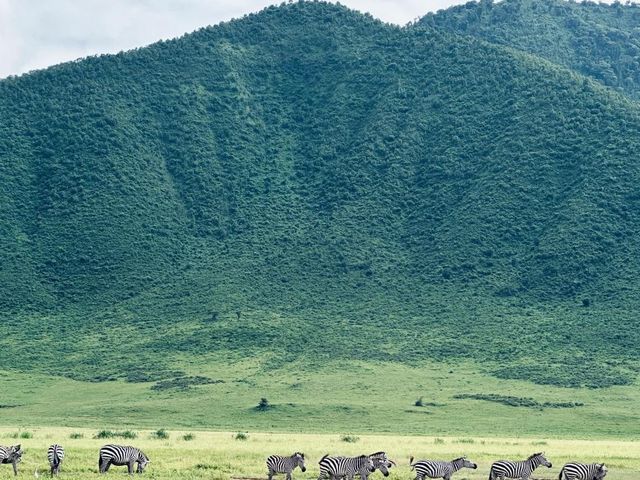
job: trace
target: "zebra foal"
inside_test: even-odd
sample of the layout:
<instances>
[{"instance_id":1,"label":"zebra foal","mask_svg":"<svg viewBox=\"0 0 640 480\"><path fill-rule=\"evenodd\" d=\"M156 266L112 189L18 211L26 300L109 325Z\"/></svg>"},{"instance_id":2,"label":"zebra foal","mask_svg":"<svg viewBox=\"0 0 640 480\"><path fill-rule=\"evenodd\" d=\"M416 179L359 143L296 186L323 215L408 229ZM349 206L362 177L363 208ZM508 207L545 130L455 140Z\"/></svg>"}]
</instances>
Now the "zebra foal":
<instances>
[{"instance_id":1,"label":"zebra foal","mask_svg":"<svg viewBox=\"0 0 640 480\"><path fill-rule=\"evenodd\" d=\"M0 446L0 464L7 464L11 463L13 467L14 475L17 476L18 472L17 468L17 464L21 462L23 452L20 444L13 446Z\"/></svg>"},{"instance_id":2,"label":"zebra foal","mask_svg":"<svg viewBox=\"0 0 640 480\"><path fill-rule=\"evenodd\" d=\"M489 476L489 480L494 480L498 479L503 480L507 478L514 478L524 480L528 480L531 474L538 466L542 465L548 468L552 468L552 464L545 457L543 453L535 453L523 461L517 461L501 460L497 461L492 464Z\"/></svg>"},{"instance_id":3,"label":"zebra foal","mask_svg":"<svg viewBox=\"0 0 640 480\"><path fill-rule=\"evenodd\" d=\"M318 480L320 480L328 477L331 480L337 480L344 477L348 480L352 480L356 474L365 474L364 480L368 474L375 471L374 464L370 456L364 455L356 457L332 457L327 454L319 461L320 473Z\"/></svg>"},{"instance_id":4,"label":"zebra foal","mask_svg":"<svg viewBox=\"0 0 640 480\"><path fill-rule=\"evenodd\" d=\"M559 480L602 480L607 474L608 470L604 463L600 464L585 464L572 462L564 465L560 472Z\"/></svg>"},{"instance_id":5,"label":"zebra foal","mask_svg":"<svg viewBox=\"0 0 640 480\"><path fill-rule=\"evenodd\" d=\"M291 480L292 471L298 466L302 472L306 472L305 459L304 454L300 452L295 452L293 455L289 456L272 455L267 458L266 462L268 470L268 480L272 480L274 474L279 473L286 473L286 480Z\"/></svg>"},{"instance_id":6,"label":"zebra foal","mask_svg":"<svg viewBox=\"0 0 640 480\"><path fill-rule=\"evenodd\" d=\"M109 444L104 446L100 449L98 465L99 465L99 473L106 473L111 465L122 466L126 465L128 468L128 473L133 475L133 466L137 462L137 473L142 473L147 465L150 461L148 457L139 449L131 446L125 446Z\"/></svg>"},{"instance_id":7,"label":"zebra foal","mask_svg":"<svg viewBox=\"0 0 640 480\"><path fill-rule=\"evenodd\" d=\"M449 462L445 461L431 460L421 460L413 463L414 457L412 456L409 463L413 471L415 468L416 474L415 480L424 480L425 477L432 478L442 478L445 480L449 480L453 474L462 468L478 469L476 464L466 459L466 457L460 457Z\"/></svg>"},{"instance_id":8,"label":"zebra foal","mask_svg":"<svg viewBox=\"0 0 640 480\"><path fill-rule=\"evenodd\" d=\"M61 464L64 458L64 450L62 446L57 444L54 444L49 447L47 454L48 461L51 469L51 476L59 474L60 470Z\"/></svg>"}]
</instances>

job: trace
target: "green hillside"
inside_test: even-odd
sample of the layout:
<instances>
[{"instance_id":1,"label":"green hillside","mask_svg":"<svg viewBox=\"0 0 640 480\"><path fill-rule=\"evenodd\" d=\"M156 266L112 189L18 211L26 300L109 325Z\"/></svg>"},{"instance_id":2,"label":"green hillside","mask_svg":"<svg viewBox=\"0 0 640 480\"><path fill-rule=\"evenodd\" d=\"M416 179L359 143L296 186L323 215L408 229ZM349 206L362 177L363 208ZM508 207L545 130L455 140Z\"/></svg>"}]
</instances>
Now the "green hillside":
<instances>
[{"instance_id":1,"label":"green hillside","mask_svg":"<svg viewBox=\"0 0 640 480\"><path fill-rule=\"evenodd\" d=\"M284 5L142 49L64 64L0 83L0 366L12 380L21 372L62 376L81 381L125 380L139 382L176 379L188 385L199 374L214 380L236 362L249 357L252 375L286 374L290 363L318 380L342 361L396 364L418 369L431 362L472 364L484 374L470 393L488 394L486 377L574 388L634 384L639 367L637 318L640 266L640 108L633 101L565 68L518 51L429 28L394 27L336 5L306 1ZM0 402L28 406L34 398L14 392ZM553 401L587 393L568 389ZM518 388L518 396L530 397L522 383L505 383ZM385 377L391 389L407 377Z\"/></svg>"},{"instance_id":2,"label":"green hillside","mask_svg":"<svg viewBox=\"0 0 640 480\"><path fill-rule=\"evenodd\" d=\"M633 3L622 4L617 2L611 4L588 1L542 0L506 0L495 3L491 0L480 0L426 15L419 23L478 38L497 44L516 48L536 55L572 69L636 99L640 98L640 5Z\"/></svg>"}]
</instances>

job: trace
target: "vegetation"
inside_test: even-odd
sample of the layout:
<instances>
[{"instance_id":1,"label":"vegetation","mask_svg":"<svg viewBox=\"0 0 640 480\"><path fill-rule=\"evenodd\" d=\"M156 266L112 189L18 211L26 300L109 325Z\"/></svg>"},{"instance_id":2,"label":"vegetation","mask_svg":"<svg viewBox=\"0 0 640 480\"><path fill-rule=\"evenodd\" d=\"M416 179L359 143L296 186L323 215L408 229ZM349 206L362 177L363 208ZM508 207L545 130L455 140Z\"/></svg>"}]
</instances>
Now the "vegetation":
<instances>
[{"instance_id":1,"label":"vegetation","mask_svg":"<svg viewBox=\"0 0 640 480\"><path fill-rule=\"evenodd\" d=\"M471 399L488 401L516 407L520 407L537 408L541 409L546 408L572 408L584 406L584 404L577 402L539 402L531 398L527 398L501 395L499 394L459 394L452 397L456 399Z\"/></svg>"},{"instance_id":2,"label":"vegetation","mask_svg":"<svg viewBox=\"0 0 640 480\"><path fill-rule=\"evenodd\" d=\"M158 479L196 480L200 479L259 478L265 476L265 458L272 453L300 451L305 453L307 472L296 471L293 477L302 480L316 480L318 475L318 460L326 453L353 455L378 451L384 449L398 465L390 470L389 480L408 479L413 475L407 461L411 455L418 459L431 457L452 459L464 454L478 464L478 469L465 471L461 478L472 480L486 480L491 462L498 458L524 458L537 450L533 444L542 438L487 438L475 437L473 443L456 443L456 437L446 437L443 443L435 444L432 437L382 436L362 436L358 444L341 443L335 435L252 434L250 442L236 442L229 433L198 432L198 440L186 444L179 439L178 433L166 442L158 442L149 438L149 431L141 431L135 445L142 449L152 459L143 475ZM84 440L68 440L69 431L61 429L38 429L33 440L22 442L25 454L19 468L22 479L32 477L37 468L41 475L49 470L45 452L51 443L63 437L66 454L61 473L68 480L101 479L97 471L97 453L105 441L91 438L91 432L87 431ZM589 462L606 461L611 477L621 480L634 480L640 467L640 449L637 441L620 441L608 442L546 439L544 450L555 466L538 477L556 479L560 468L565 462L579 458ZM124 478L126 467L111 467L109 478ZM9 479L12 474L10 465L0 465L0 477ZM372 478L381 479L380 473L374 473Z\"/></svg>"},{"instance_id":3,"label":"vegetation","mask_svg":"<svg viewBox=\"0 0 640 480\"><path fill-rule=\"evenodd\" d=\"M482 0L426 15L419 24L433 26L461 34L470 35L490 42L523 50L570 68L603 84L640 100L640 32L637 27L640 19L640 5L634 4L608 3L587 1L577 2L561 0L509 0L497 2Z\"/></svg>"},{"instance_id":4,"label":"vegetation","mask_svg":"<svg viewBox=\"0 0 640 480\"><path fill-rule=\"evenodd\" d=\"M103 439L118 438L118 437L126 439L137 439L137 433L129 430L123 431L101 430L92 438L99 439Z\"/></svg>"},{"instance_id":5,"label":"vegetation","mask_svg":"<svg viewBox=\"0 0 640 480\"><path fill-rule=\"evenodd\" d=\"M638 397L640 273L640 108L634 99L634 34L624 35L638 8L569 4L558 13L549 1L536 8L552 33L560 20L591 18L559 32L568 39L606 24L604 51L617 80L629 97L612 90L602 71L586 78L569 57L556 64L533 55L539 51L481 42L457 26L459 17L489 17L516 5L528 13L538 4L508 0L497 5L466 6L406 28L388 25L339 5L316 2L291 3L135 51L86 59L0 82L0 366L0 401L5 425L57 424L138 427L297 429L349 431L423 432L428 417L430 434L465 435L494 431L485 418L505 414L503 431L513 433L523 426L511 407L468 399L450 402L455 394L509 391L511 395L543 402L582 402L585 407L544 411L550 420L526 423L531 435L637 435L639 412L623 407ZM406 405L422 392L429 401L447 404L429 413ZM496 14L488 24L505 35L516 27ZM255 410L257 395L267 395L278 408ZM60 397L66 398L65 410L44 401ZM618 28L607 15L622 10ZM553 35L547 41L572 55Z\"/></svg>"}]
</instances>

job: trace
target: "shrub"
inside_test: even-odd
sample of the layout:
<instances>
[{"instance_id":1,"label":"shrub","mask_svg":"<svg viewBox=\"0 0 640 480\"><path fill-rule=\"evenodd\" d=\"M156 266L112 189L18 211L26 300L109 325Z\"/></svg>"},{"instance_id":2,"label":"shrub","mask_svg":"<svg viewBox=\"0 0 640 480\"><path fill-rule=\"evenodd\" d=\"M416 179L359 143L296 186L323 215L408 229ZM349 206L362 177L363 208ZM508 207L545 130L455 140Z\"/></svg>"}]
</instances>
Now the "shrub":
<instances>
[{"instance_id":1,"label":"shrub","mask_svg":"<svg viewBox=\"0 0 640 480\"><path fill-rule=\"evenodd\" d=\"M422 407L424 406L423 401L423 397L421 396L414 402L414 406L418 407Z\"/></svg>"},{"instance_id":2,"label":"shrub","mask_svg":"<svg viewBox=\"0 0 640 480\"><path fill-rule=\"evenodd\" d=\"M84 434L75 432L73 433L71 433L69 437L71 439L80 439L84 438Z\"/></svg>"},{"instance_id":3,"label":"shrub","mask_svg":"<svg viewBox=\"0 0 640 480\"><path fill-rule=\"evenodd\" d=\"M235 440L244 441L248 440L249 436L247 432L238 432L234 437Z\"/></svg>"},{"instance_id":4,"label":"shrub","mask_svg":"<svg viewBox=\"0 0 640 480\"><path fill-rule=\"evenodd\" d=\"M23 439L29 439L33 438L33 433L25 431L20 433L19 437Z\"/></svg>"},{"instance_id":5,"label":"shrub","mask_svg":"<svg viewBox=\"0 0 640 480\"><path fill-rule=\"evenodd\" d=\"M434 444L444 444L445 442L445 440L441 438L435 438L434 440Z\"/></svg>"},{"instance_id":6,"label":"shrub","mask_svg":"<svg viewBox=\"0 0 640 480\"><path fill-rule=\"evenodd\" d=\"M116 431L106 430L101 430L93 437L96 439L105 439L119 437L127 439L133 439L137 438L137 433L129 430L120 432Z\"/></svg>"},{"instance_id":7,"label":"shrub","mask_svg":"<svg viewBox=\"0 0 640 480\"><path fill-rule=\"evenodd\" d=\"M271 408L271 406L266 398L263 397L255 408L259 411L265 411Z\"/></svg>"},{"instance_id":8,"label":"shrub","mask_svg":"<svg viewBox=\"0 0 640 480\"><path fill-rule=\"evenodd\" d=\"M159 429L158 431L152 432L150 436L152 439L165 440L169 438L169 433L164 429Z\"/></svg>"},{"instance_id":9,"label":"shrub","mask_svg":"<svg viewBox=\"0 0 640 480\"><path fill-rule=\"evenodd\" d=\"M347 434L341 436L340 440L347 443L355 443L359 441L360 440L358 436Z\"/></svg>"},{"instance_id":10,"label":"shrub","mask_svg":"<svg viewBox=\"0 0 640 480\"><path fill-rule=\"evenodd\" d=\"M182 436L182 439L185 441L191 441L195 439L195 435L192 433L187 433Z\"/></svg>"}]
</instances>

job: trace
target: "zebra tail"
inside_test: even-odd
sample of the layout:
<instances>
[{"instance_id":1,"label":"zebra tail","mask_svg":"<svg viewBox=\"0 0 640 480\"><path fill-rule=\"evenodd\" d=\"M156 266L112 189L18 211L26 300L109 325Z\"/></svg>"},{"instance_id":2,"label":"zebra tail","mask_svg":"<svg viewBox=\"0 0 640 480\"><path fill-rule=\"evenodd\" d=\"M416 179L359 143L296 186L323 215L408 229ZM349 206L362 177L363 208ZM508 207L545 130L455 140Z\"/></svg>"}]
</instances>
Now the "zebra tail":
<instances>
[{"instance_id":1,"label":"zebra tail","mask_svg":"<svg viewBox=\"0 0 640 480\"><path fill-rule=\"evenodd\" d=\"M412 455L410 458L409 464L411 467L411 471L413 471L415 467L413 464L414 457Z\"/></svg>"},{"instance_id":2,"label":"zebra tail","mask_svg":"<svg viewBox=\"0 0 640 480\"><path fill-rule=\"evenodd\" d=\"M101 454L100 456L99 454L98 465L98 470L100 470L102 462Z\"/></svg>"},{"instance_id":3,"label":"zebra tail","mask_svg":"<svg viewBox=\"0 0 640 480\"><path fill-rule=\"evenodd\" d=\"M325 454L321 459L320 462L329 456L329 454Z\"/></svg>"}]
</instances>

